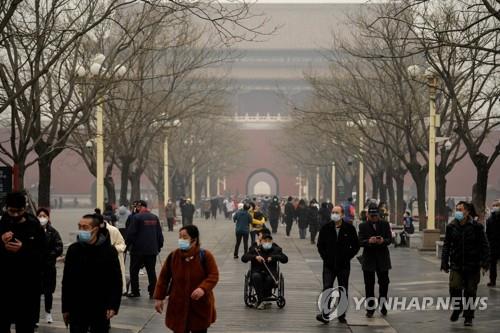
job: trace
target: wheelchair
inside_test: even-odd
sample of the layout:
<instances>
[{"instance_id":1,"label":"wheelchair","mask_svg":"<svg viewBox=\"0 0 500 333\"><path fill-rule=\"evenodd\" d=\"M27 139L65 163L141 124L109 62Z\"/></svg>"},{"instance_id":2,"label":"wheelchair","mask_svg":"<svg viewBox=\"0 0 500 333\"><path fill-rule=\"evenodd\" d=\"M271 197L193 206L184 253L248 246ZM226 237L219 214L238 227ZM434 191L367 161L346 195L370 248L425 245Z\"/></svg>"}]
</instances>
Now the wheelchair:
<instances>
[{"instance_id":1,"label":"wheelchair","mask_svg":"<svg viewBox=\"0 0 500 333\"><path fill-rule=\"evenodd\" d=\"M284 308L286 304L285 295L285 290L284 279L283 275L280 271L279 264L278 265L278 270L277 274L279 278L278 279L278 283L274 285L271 296L262 301L269 302L275 302L279 309ZM257 294L255 289L252 284L251 277L251 269L245 274L244 281L244 302L247 307L253 307L257 302Z\"/></svg>"}]
</instances>

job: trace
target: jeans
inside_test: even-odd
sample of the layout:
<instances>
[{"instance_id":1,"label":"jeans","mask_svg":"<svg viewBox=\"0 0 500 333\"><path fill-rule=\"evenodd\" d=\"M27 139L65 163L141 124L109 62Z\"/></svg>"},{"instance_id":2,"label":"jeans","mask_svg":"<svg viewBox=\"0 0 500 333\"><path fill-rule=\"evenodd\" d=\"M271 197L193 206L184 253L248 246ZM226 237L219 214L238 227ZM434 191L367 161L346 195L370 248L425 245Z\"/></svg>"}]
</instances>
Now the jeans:
<instances>
[{"instance_id":1,"label":"jeans","mask_svg":"<svg viewBox=\"0 0 500 333\"><path fill-rule=\"evenodd\" d=\"M145 266L147 272L149 284L148 289L149 294L152 295L154 292L157 280L155 268L156 264L156 255L143 255L131 254L130 271L130 276L131 292L134 294L140 294L139 283L139 272L142 266Z\"/></svg>"},{"instance_id":2,"label":"jeans","mask_svg":"<svg viewBox=\"0 0 500 333\"><path fill-rule=\"evenodd\" d=\"M374 272L370 271L363 271L364 280L365 286L365 292L368 306L367 311L371 313L375 312L375 273L377 276L379 286L379 306L385 307L381 303L382 301L387 299L388 290L389 282L389 271L378 271Z\"/></svg>"},{"instance_id":3,"label":"jeans","mask_svg":"<svg viewBox=\"0 0 500 333\"><path fill-rule=\"evenodd\" d=\"M336 270L330 268L323 264L323 271L322 275L323 285L323 291L328 289L333 288L335 280L337 280L338 287L343 287L345 290L347 298L348 296L348 288L350 272L350 268ZM338 317L341 318L345 318L345 313ZM324 302L321 303L324 304Z\"/></svg>"},{"instance_id":4,"label":"jeans","mask_svg":"<svg viewBox=\"0 0 500 333\"><path fill-rule=\"evenodd\" d=\"M452 271L450 272L449 281L450 296L453 298L460 298L460 300L464 297L467 303L468 301L475 302L477 291L477 287L480 281L480 270L470 272L464 272ZM469 305L469 307L464 310L464 316L466 319L470 319L474 318L474 307ZM461 301L458 304L458 308L454 308L454 311L459 311L460 313L463 309L463 305Z\"/></svg>"},{"instance_id":5,"label":"jeans","mask_svg":"<svg viewBox=\"0 0 500 333\"><path fill-rule=\"evenodd\" d=\"M246 254L248 251L248 242L249 234L247 233L238 233L237 231L236 236L236 243L234 253L235 258L237 256L238 256L241 240L243 239L244 254Z\"/></svg>"},{"instance_id":6,"label":"jeans","mask_svg":"<svg viewBox=\"0 0 500 333\"><path fill-rule=\"evenodd\" d=\"M253 287L255 288L259 302L262 302L266 298L272 296L272 290L274 286L274 279L270 276L268 272L252 272L251 274Z\"/></svg>"},{"instance_id":7,"label":"jeans","mask_svg":"<svg viewBox=\"0 0 500 333\"><path fill-rule=\"evenodd\" d=\"M307 228L299 228L299 233L300 239L305 239L306 237L307 232Z\"/></svg>"}]
</instances>

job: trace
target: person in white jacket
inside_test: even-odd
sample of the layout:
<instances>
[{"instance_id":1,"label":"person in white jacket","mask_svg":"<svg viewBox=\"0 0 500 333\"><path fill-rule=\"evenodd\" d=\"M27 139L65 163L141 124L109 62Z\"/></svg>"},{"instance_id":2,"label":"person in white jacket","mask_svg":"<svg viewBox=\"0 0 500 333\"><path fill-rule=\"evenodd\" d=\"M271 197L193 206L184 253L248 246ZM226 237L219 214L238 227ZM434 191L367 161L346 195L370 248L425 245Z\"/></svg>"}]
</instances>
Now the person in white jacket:
<instances>
[{"instance_id":1,"label":"person in white jacket","mask_svg":"<svg viewBox=\"0 0 500 333\"><path fill-rule=\"evenodd\" d=\"M127 286L126 281L125 270L124 255L126 248L125 241L119 229L115 227L108 223L106 223L106 227L109 231L111 244L116 249L118 253L118 257L122 274L123 288L123 293L126 293Z\"/></svg>"}]
</instances>

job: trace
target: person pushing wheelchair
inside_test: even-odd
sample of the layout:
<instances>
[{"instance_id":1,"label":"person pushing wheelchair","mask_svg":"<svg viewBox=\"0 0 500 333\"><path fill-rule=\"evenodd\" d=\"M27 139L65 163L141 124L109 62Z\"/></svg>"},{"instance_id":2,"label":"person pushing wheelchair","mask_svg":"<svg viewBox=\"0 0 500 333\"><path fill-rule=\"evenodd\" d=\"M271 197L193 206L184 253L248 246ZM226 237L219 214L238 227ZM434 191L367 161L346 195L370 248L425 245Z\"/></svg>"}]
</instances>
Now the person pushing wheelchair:
<instances>
[{"instance_id":1,"label":"person pushing wheelchair","mask_svg":"<svg viewBox=\"0 0 500 333\"><path fill-rule=\"evenodd\" d=\"M251 262L251 280L257 294L257 302L255 306L258 309L262 310L269 304L271 304L265 300L272 296L272 290L276 285L279 278L278 267L278 262L284 264L288 262L288 258L277 244L273 242L272 234L267 229L263 229L258 233L258 237L256 241L245 255L241 259L243 263Z\"/></svg>"}]
</instances>

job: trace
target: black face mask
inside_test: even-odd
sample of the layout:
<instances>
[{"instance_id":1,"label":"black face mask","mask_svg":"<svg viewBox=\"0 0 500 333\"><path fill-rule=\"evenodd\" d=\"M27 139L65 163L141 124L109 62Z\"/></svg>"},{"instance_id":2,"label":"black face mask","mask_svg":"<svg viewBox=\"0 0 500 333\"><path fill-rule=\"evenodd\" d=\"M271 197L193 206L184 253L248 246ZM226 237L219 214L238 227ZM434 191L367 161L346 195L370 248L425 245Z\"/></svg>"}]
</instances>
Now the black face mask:
<instances>
[{"instance_id":1,"label":"black face mask","mask_svg":"<svg viewBox=\"0 0 500 333\"><path fill-rule=\"evenodd\" d=\"M9 215L11 219L15 222L19 222L23 219L23 215L13 216L11 216Z\"/></svg>"}]
</instances>

